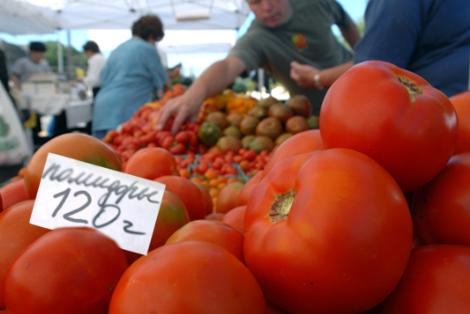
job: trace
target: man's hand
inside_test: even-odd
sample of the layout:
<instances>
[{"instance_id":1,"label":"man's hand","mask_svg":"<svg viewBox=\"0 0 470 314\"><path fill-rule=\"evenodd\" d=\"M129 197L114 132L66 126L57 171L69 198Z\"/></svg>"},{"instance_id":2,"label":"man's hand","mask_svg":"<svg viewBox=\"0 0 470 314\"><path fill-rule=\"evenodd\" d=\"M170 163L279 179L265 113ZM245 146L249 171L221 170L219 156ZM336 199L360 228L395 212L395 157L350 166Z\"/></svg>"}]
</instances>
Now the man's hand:
<instances>
[{"instance_id":1,"label":"man's hand","mask_svg":"<svg viewBox=\"0 0 470 314\"><path fill-rule=\"evenodd\" d=\"M158 120L157 127L158 130L162 130L167 122L171 117L175 118L173 123L171 127L171 132L176 133L180 128L185 121L192 119L196 119L201 103L199 102L194 102L194 99L188 99L188 93L185 94L170 100L161 108Z\"/></svg>"},{"instance_id":2,"label":"man's hand","mask_svg":"<svg viewBox=\"0 0 470 314\"><path fill-rule=\"evenodd\" d=\"M312 88L316 88L316 83L315 85L314 79L315 75L320 73L320 70L312 66L304 64L299 63L294 61L295 62L291 62L291 66L290 75L293 80L296 81L299 86Z\"/></svg>"}]
</instances>

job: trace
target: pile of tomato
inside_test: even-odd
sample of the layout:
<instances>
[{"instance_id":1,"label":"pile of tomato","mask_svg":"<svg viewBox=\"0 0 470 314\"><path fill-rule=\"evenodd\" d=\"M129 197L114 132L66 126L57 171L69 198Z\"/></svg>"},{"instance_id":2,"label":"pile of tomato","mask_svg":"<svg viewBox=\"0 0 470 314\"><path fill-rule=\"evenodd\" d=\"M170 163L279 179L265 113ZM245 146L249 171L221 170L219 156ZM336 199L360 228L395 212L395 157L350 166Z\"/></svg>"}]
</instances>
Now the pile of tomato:
<instances>
[{"instance_id":1,"label":"pile of tomato","mask_svg":"<svg viewBox=\"0 0 470 314\"><path fill-rule=\"evenodd\" d=\"M320 117L320 130L309 130L292 136L271 153L250 154L245 151L226 153L214 150L192 150L191 142L185 137L187 152L176 157L169 150L136 141L135 152L122 162L123 154L89 136L77 134L62 135L41 147L17 179L0 190L3 207L0 216L0 313L108 313L112 314L139 313L418 313L466 313L470 307L470 120L470 92L448 98L415 74L386 63L373 61L357 64L336 81L326 95ZM46 156L50 151L165 184L166 188L147 256L139 256L122 250L113 241L92 228L62 228L51 231L28 224ZM239 170L252 176L239 181ZM133 142L141 139L132 128ZM218 195L210 189L220 187Z\"/></svg>"}]
</instances>

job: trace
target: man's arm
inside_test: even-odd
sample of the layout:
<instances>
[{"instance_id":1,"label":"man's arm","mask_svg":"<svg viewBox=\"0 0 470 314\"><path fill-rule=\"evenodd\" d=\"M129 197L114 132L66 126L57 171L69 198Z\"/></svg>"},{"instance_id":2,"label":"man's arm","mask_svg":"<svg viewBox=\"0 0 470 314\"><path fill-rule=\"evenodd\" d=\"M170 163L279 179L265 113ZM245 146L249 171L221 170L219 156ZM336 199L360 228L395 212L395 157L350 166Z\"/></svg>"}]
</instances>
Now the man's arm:
<instances>
[{"instance_id":1,"label":"man's arm","mask_svg":"<svg viewBox=\"0 0 470 314\"><path fill-rule=\"evenodd\" d=\"M209 66L182 96L172 99L162 108L157 126L158 129L162 129L169 118L174 116L175 120L172 127L172 132L176 132L185 121L192 117L196 116L200 106L207 97L217 94L224 90L228 85L234 81L236 77L246 69L244 62L237 57L233 56L228 57Z\"/></svg>"},{"instance_id":2,"label":"man's arm","mask_svg":"<svg viewBox=\"0 0 470 314\"><path fill-rule=\"evenodd\" d=\"M361 37L358 29L356 25L348 15L346 24L344 25L339 26L342 35L348 43L351 48L355 48L354 47L360 39Z\"/></svg>"}]
</instances>

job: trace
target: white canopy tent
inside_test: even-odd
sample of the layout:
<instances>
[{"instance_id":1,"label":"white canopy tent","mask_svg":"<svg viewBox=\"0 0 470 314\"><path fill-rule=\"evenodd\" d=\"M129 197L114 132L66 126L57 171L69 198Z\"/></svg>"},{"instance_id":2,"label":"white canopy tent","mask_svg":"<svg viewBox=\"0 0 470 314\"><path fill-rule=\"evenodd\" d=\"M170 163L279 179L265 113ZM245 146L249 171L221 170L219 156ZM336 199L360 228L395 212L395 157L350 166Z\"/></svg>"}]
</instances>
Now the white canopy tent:
<instances>
[{"instance_id":1,"label":"white canopy tent","mask_svg":"<svg viewBox=\"0 0 470 314\"><path fill-rule=\"evenodd\" d=\"M7 33L12 35L29 34L42 34L53 33L57 28L57 24L50 16L50 10L27 3L14 0L0 0L0 32Z\"/></svg>"},{"instance_id":2,"label":"white canopy tent","mask_svg":"<svg viewBox=\"0 0 470 314\"><path fill-rule=\"evenodd\" d=\"M105 1L101 0L8 0L13 2L21 1L42 6L48 10L48 17L54 21L59 29L129 29L133 22L141 15L151 13L156 14L161 18L166 29L170 30L177 29L238 29L244 22L250 10L244 0L109 0Z\"/></svg>"}]
</instances>

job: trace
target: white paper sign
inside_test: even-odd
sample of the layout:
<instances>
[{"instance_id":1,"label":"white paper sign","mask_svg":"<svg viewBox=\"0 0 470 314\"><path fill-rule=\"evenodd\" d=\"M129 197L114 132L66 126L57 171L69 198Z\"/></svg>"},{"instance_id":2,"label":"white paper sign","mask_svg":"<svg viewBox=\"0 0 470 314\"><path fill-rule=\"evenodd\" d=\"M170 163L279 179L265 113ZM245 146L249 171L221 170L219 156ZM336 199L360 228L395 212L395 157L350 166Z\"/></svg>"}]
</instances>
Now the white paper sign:
<instances>
[{"instance_id":1,"label":"white paper sign","mask_svg":"<svg viewBox=\"0 0 470 314\"><path fill-rule=\"evenodd\" d=\"M85 226L97 229L115 240L120 247L126 250L142 254L147 254L165 188L163 184L61 156L49 153L47 159L30 221L29 223L50 229L61 227L74 227Z\"/></svg>"}]
</instances>

